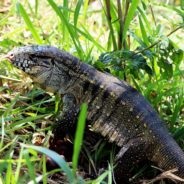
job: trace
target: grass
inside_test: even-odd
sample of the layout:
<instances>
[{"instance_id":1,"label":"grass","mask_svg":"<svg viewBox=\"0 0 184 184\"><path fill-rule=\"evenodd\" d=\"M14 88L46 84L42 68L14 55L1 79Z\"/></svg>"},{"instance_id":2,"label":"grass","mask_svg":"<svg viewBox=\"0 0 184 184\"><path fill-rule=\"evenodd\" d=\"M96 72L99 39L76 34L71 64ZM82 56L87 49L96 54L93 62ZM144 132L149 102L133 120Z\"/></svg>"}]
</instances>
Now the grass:
<instances>
[{"instance_id":1,"label":"grass","mask_svg":"<svg viewBox=\"0 0 184 184\"><path fill-rule=\"evenodd\" d=\"M184 12L181 7L155 1L141 1L133 1L133 4L124 1L121 8L113 1L90 2L88 1L57 1L50 0L46 1L23 1L17 2L12 0L7 6L8 10L0 14L0 56L6 53L16 46L31 44L46 44L53 45L66 50L75 55L85 62L92 64L101 70L110 72L114 75L122 79L126 79L130 84L134 86L147 98L165 121L173 135L182 148L184 148L183 140L184 130L183 126L184 118L183 108L184 106L183 92L184 87L182 82L184 73L183 56L184 45L182 41L183 37L183 20ZM87 180L88 176L81 172L78 162L80 147L82 143L83 127L76 132L76 137L74 141L73 168L70 162L66 162L60 155L48 149L52 135L51 131L55 115L57 113L60 99L52 94L49 94L38 88L33 86L32 82L19 71L14 68L6 61L0 62L0 120L1 124L0 141L0 183L37 183L41 181L44 183L63 182L70 181L70 183L111 183L113 177L112 173L113 167L113 152L108 153L109 163L106 170L95 180ZM82 154L86 155L89 170L96 170L98 173L98 163L107 152L105 143L100 140L95 144L95 148L91 153L86 149L82 150ZM152 178L156 175L154 170L144 166L136 172L135 181L145 178L144 174L146 171L151 173ZM46 165L49 156L61 167L52 171L47 170ZM66 173L64 176L60 175L62 169ZM84 122L84 114L79 122ZM87 110L83 107L82 114ZM159 14L161 10L164 14ZM177 29L177 33L172 31ZM123 48L123 51L117 51Z\"/></svg>"}]
</instances>

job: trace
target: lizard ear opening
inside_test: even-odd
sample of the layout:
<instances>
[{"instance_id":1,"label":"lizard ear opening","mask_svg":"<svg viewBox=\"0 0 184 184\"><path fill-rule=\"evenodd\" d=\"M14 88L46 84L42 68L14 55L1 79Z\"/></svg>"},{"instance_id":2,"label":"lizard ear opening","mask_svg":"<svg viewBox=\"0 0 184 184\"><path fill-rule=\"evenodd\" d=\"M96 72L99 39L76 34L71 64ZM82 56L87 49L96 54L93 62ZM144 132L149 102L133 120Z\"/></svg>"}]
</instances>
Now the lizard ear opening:
<instances>
[{"instance_id":1,"label":"lizard ear opening","mask_svg":"<svg viewBox=\"0 0 184 184\"><path fill-rule=\"evenodd\" d=\"M54 59L53 58L44 56L30 55L29 58L29 60L34 61L32 62L37 63L38 61L38 65L41 65L46 67L47 65L51 66L49 65L54 65Z\"/></svg>"},{"instance_id":2,"label":"lizard ear opening","mask_svg":"<svg viewBox=\"0 0 184 184\"><path fill-rule=\"evenodd\" d=\"M29 60L33 61L34 62L38 61L37 60L37 56L33 55L29 55Z\"/></svg>"}]
</instances>

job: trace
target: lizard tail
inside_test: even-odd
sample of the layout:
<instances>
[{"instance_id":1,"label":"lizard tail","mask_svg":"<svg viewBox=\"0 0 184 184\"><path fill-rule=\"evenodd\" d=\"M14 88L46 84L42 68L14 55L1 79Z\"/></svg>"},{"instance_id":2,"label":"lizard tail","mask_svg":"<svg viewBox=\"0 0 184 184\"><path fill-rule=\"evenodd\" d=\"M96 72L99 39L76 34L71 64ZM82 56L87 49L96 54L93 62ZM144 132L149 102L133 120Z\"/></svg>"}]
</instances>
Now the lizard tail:
<instances>
[{"instance_id":1,"label":"lizard tail","mask_svg":"<svg viewBox=\"0 0 184 184\"><path fill-rule=\"evenodd\" d=\"M168 132L168 134L166 134L165 129L163 133L164 134L159 134L160 136L159 140L157 140L155 145L156 145L152 153L152 158L150 158L150 160L157 164L159 167L165 170L177 169L177 170L174 174L184 179L184 153L182 150Z\"/></svg>"}]
</instances>

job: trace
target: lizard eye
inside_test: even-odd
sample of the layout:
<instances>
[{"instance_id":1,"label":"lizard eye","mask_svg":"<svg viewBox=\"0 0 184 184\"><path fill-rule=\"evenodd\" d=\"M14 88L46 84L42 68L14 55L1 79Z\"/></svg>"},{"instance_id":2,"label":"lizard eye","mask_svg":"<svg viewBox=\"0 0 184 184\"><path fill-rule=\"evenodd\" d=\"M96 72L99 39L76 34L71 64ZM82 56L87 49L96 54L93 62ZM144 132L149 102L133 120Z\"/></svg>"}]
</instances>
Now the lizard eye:
<instances>
[{"instance_id":1,"label":"lizard eye","mask_svg":"<svg viewBox=\"0 0 184 184\"><path fill-rule=\"evenodd\" d=\"M11 61L15 60L14 59L14 54L13 53L9 53L4 57L10 60Z\"/></svg>"},{"instance_id":2,"label":"lizard eye","mask_svg":"<svg viewBox=\"0 0 184 184\"><path fill-rule=\"evenodd\" d=\"M15 57L14 56L14 54L12 53L8 56L11 58Z\"/></svg>"}]
</instances>

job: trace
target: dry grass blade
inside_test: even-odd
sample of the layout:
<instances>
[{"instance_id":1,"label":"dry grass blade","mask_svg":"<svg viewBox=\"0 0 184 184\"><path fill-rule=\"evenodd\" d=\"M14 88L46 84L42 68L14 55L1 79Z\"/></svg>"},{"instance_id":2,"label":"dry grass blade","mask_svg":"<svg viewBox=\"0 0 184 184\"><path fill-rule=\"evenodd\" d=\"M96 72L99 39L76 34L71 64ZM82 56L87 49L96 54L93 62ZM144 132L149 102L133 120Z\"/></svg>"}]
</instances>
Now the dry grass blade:
<instances>
[{"instance_id":1,"label":"dry grass blade","mask_svg":"<svg viewBox=\"0 0 184 184\"><path fill-rule=\"evenodd\" d=\"M159 181L165 179L169 179L176 183L180 182L184 182L184 179L183 179L179 177L174 174L172 174L178 170L176 168L168 171L163 172L163 173L156 177L151 180L145 180L141 183L144 184L152 184L157 181Z\"/></svg>"},{"instance_id":2,"label":"dry grass blade","mask_svg":"<svg viewBox=\"0 0 184 184\"><path fill-rule=\"evenodd\" d=\"M0 13L5 13L9 11L9 7L5 7L1 9L0 8Z\"/></svg>"},{"instance_id":3,"label":"dry grass blade","mask_svg":"<svg viewBox=\"0 0 184 184\"><path fill-rule=\"evenodd\" d=\"M0 13L7 13L10 9L10 1L1 0L0 3L0 5L3 7L0 7Z\"/></svg>"}]
</instances>

